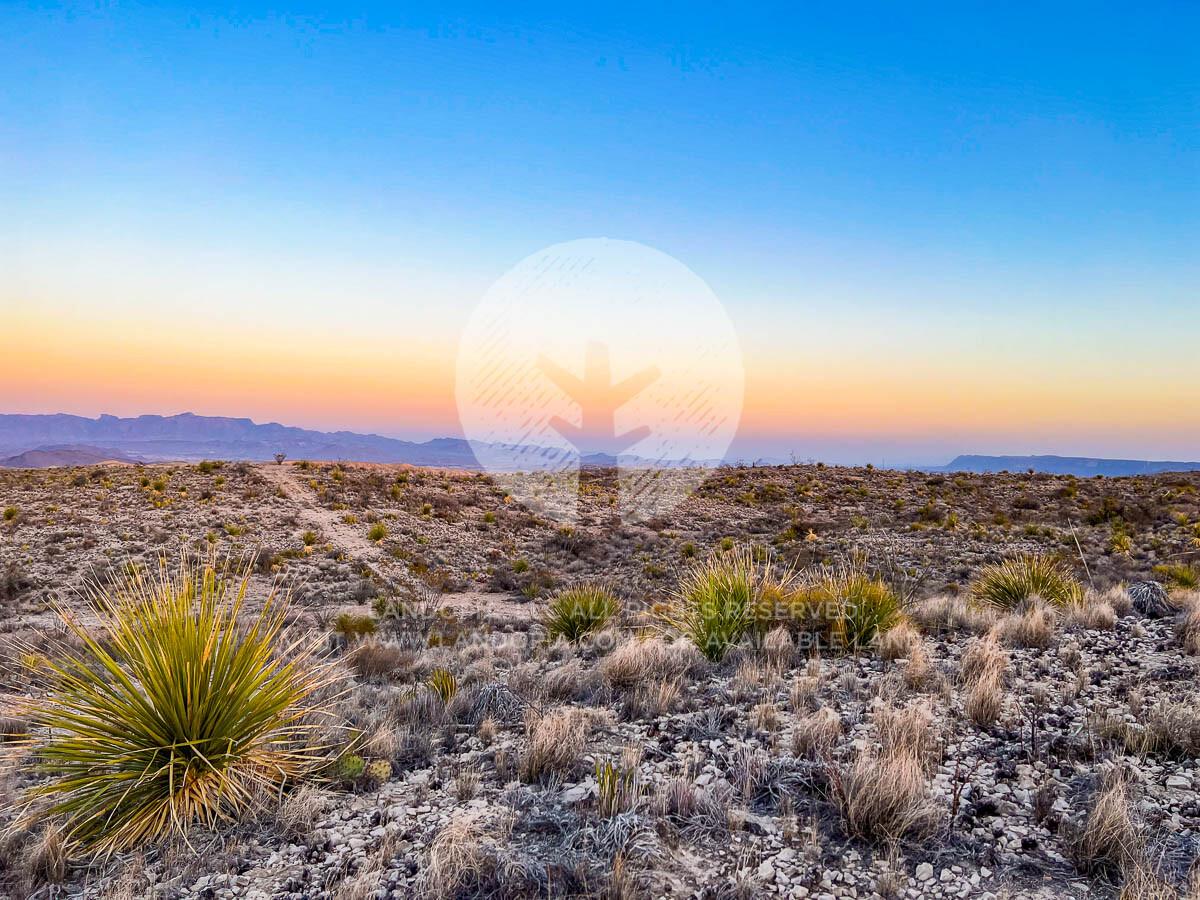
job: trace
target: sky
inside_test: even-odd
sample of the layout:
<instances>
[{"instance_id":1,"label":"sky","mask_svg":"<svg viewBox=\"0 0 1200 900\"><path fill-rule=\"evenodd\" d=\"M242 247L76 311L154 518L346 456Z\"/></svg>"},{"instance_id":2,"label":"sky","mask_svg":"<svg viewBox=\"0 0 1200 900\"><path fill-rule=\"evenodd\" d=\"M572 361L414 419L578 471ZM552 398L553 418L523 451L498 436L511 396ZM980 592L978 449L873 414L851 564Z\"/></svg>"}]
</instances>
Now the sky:
<instances>
[{"instance_id":1,"label":"sky","mask_svg":"<svg viewBox=\"0 0 1200 900\"><path fill-rule=\"evenodd\" d=\"M0 246L0 411L133 414L190 412L421 439L461 433L454 398L455 358L466 323L491 284L544 246L596 236L638 241L675 258L707 283L733 321L746 368L742 420L730 455L902 464L944 462L957 453L1030 453L1200 460L1200 62L1195 53L1200 11L1195 4L696 4L466 6L442 4L111 4L0 4Z\"/></svg>"}]
</instances>

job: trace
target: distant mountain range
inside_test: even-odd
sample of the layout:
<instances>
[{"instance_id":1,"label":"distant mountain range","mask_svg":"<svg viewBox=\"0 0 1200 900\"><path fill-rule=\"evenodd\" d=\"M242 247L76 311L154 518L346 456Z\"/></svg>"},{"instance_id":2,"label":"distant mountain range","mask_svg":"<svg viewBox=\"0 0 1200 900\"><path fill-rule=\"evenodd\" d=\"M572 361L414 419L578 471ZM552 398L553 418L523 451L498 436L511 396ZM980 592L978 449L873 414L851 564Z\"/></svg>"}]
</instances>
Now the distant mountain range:
<instances>
[{"instance_id":1,"label":"distant mountain range","mask_svg":"<svg viewBox=\"0 0 1200 900\"><path fill-rule=\"evenodd\" d=\"M960 455L947 465L929 471L984 473L1034 471L1053 474L1067 474L1084 477L1100 475L1111 477L1200 470L1200 462L1155 461L1077 457L1065 457L1050 455L1010 456Z\"/></svg>"},{"instance_id":2,"label":"distant mountain range","mask_svg":"<svg viewBox=\"0 0 1200 900\"><path fill-rule=\"evenodd\" d=\"M338 460L471 469L481 469L473 448L487 449L489 462L501 465L506 457L514 461L508 468L550 468L562 454L549 448L475 444L460 438L437 438L421 443L375 435L341 431L329 433L269 423L260 425L247 418L209 417L187 413L171 416L147 415L129 418L102 415L95 419L65 414L35 415L0 414L0 467L40 467L58 465L88 465L107 460L131 462L194 461L205 459L267 461L282 451L291 459ZM614 465L616 458L602 454L586 454L581 461L586 465ZM622 462L648 465L650 461L622 455ZM666 465L681 465L667 460Z\"/></svg>"},{"instance_id":3,"label":"distant mountain range","mask_svg":"<svg viewBox=\"0 0 1200 900\"><path fill-rule=\"evenodd\" d=\"M328 433L270 423L260 425L247 418L209 417L187 413L171 416L147 415L128 418L104 415L94 419L64 414L36 415L0 414L0 467L33 467L89 465L105 462L195 461L205 459L265 461L282 451L291 459L340 460L472 469L480 468L473 447L485 447L460 438L441 438L420 442L342 431ZM1200 463L1048 456L1003 456L961 455L945 466L917 467L930 472L1019 472L1031 469L1047 473L1113 477L1171 471L1200 470ZM541 454L552 453L539 448L487 445L489 460L507 451L524 469ZM596 454L584 456L584 465L613 465L613 457ZM635 457L622 457L623 463L650 464Z\"/></svg>"},{"instance_id":4,"label":"distant mountain range","mask_svg":"<svg viewBox=\"0 0 1200 900\"><path fill-rule=\"evenodd\" d=\"M148 461L219 459L238 460L270 460L279 451L293 459L350 460L365 462L398 462L433 466L479 468L468 441L446 437L419 443L345 431L326 433L272 423L258 424L247 418L209 417L186 413L172 416L146 415L130 418L102 415L95 419L63 414L41 415L0 415L0 454L16 458L31 451L44 451L71 446L83 458L88 450L116 452L129 459Z\"/></svg>"}]
</instances>

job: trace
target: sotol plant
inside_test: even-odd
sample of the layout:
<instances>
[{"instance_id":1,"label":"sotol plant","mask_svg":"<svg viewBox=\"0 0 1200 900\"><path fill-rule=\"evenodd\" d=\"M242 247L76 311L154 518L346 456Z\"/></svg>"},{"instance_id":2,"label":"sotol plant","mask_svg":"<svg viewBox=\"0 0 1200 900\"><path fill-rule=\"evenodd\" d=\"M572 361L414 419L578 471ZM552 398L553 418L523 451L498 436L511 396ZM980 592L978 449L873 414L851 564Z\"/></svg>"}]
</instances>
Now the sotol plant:
<instances>
[{"instance_id":1,"label":"sotol plant","mask_svg":"<svg viewBox=\"0 0 1200 900\"><path fill-rule=\"evenodd\" d=\"M713 661L720 661L729 649L741 641L754 621L754 611L760 602L761 580L756 564L748 551L741 549L724 552L688 569L681 579L679 587L671 601L659 612L664 621L694 643L707 658Z\"/></svg>"},{"instance_id":2,"label":"sotol plant","mask_svg":"<svg viewBox=\"0 0 1200 900\"><path fill-rule=\"evenodd\" d=\"M283 635L286 599L272 594L260 611L246 610L249 569L234 573L212 564L184 562L174 573L163 563L156 577L128 571L106 587L91 587L87 597L100 629L87 629L63 610L60 614L81 648L45 663L50 687L31 709L31 722L46 735L36 750L37 767L49 780L31 790L30 801L46 803L46 814L64 819L68 841L102 853L126 850L200 822L209 826L243 816L284 785L305 777L319 761L310 740L316 717L327 711L314 696L333 679L332 670L314 660L312 638L293 641Z\"/></svg>"},{"instance_id":3,"label":"sotol plant","mask_svg":"<svg viewBox=\"0 0 1200 900\"><path fill-rule=\"evenodd\" d=\"M581 585L560 591L550 602L541 620L551 641L560 636L572 643L577 643L588 635L603 629L620 610L620 602L611 590L601 585Z\"/></svg>"},{"instance_id":4,"label":"sotol plant","mask_svg":"<svg viewBox=\"0 0 1200 900\"><path fill-rule=\"evenodd\" d=\"M1083 598L1083 588L1066 567L1056 557L1037 554L1028 554L985 567L971 587L972 596L978 603L1005 610L1014 608L1034 596L1056 606L1065 606L1081 603Z\"/></svg>"}]
</instances>

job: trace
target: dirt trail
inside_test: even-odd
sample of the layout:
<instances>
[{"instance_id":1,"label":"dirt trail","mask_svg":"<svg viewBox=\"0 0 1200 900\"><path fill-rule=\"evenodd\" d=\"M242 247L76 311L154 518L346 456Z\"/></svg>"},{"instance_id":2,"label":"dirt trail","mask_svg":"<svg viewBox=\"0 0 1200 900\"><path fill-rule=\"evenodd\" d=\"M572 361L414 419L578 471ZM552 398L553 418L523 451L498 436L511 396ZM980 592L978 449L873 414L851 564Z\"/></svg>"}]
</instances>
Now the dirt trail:
<instances>
[{"instance_id":1,"label":"dirt trail","mask_svg":"<svg viewBox=\"0 0 1200 900\"><path fill-rule=\"evenodd\" d=\"M297 476L297 470L291 465L264 464L258 467L259 472L270 484L283 489L304 525L315 531L326 541L355 561L369 568L384 582L405 581L407 574L378 544L371 541L365 534L365 525L347 525L338 513L320 506L311 495L306 484Z\"/></svg>"},{"instance_id":2,"label":"dirt trail","mask_svg":"<svg viewBox=\"0 0 1200 900\"><path fill-rule=\"evenodd\" d=\"M325 508L317 503L295 467L290 465L262 464L257 469L270 485L282 488L304 525L319 533L321 538L360 564L366 566L384 583L401 584L412 580L407 569L380 546L367 538L364 525L346 525L339 513ZM525 622L535 614L536 604L499 594L465 591L443 595L444 608L460 618L478 614L494 621Z\"/></svg>"}]
</instances>

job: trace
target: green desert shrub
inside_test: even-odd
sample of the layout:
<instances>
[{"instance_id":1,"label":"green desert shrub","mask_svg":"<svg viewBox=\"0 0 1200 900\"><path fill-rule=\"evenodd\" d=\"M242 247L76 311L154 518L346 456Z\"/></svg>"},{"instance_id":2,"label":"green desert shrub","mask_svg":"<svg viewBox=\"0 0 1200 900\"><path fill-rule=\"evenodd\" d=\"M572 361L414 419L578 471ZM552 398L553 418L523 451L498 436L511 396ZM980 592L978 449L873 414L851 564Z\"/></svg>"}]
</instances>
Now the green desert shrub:
<instances>
[{"instance_id":1,"label":"green desert shrub","mask_svg":"<svg viewBox=\"0 0 1200 900\"><path fill-rule=\"evenodd\" d=\"M761 632L781 625L810 648L832 648L858 650L869 646L877 635L884 634L903 619L901 600L887 582L868 573L861 561L853 561L839 566L826 566L798 577L769 581L765 584L756 613L756 624Z\"/></svg>"},{"instance_id":2,"label":"green desert shrub","mask_svg":"<svg viewBox=\"0 0 1200 900\"><path fill-rule=\"evenodd\" d=\"M1035 596L1053 605L1060 607L1080 603L1084 597L1082 587L1068 569L1054 556L1038 554L1027 554L984 567L971 587L972 598L978 603L1000 609L1012 609Z\"/></svg>"},{"instance_id":3,"label":"green desert shrub","mask_svg":"<svg viewBox=\"0 0 1200 900\"><path fill-rule=\"evenodd\" d=\"M1177 563L1157 565L1153 569L1154 574L1172 590L1189 591L1200 589L1200 571L1187 564Z\"/></svg>"},{"instance_id":4,"label":"green desert shrub","mask_svg":"<svg viewBox=\"0 0 1200 900\"><path fill-rule=\"evenodd\" d=\"M601 585L585 584L559 591L550 602L541 620L551 640L561 637L573 643L577 643L588 635L603 629L620 610L620 602L611 590Z\"/></svg>"},{"instance_id":5,"label":"green desert shrub","mask_svg":"<svg viewBox=\"0 0 1200 900\"><path fill-rule=\"evenodd\" d=\"M382 541L388 536L388 530L385 524L378 522L371 525L368 531L368 539L377 543Z\"/></svg>"},{"instance_id":6,"label":"green desert shrub","mask_svg":"<svg viewBox=\"0 0 1200 900\"><path fill-rule=\"evenodd\" d=\"M444 705L449 704L457 694L458 686L456 678L451 671L443 667L437 667L431 671L426 683L430 690L437 695Z\"/></svg>"},{"instance_id":7,"label":"green desert shrub","mask_svg":"<svg viewBox=\"0 0 1200 900\"><path fill-rule=\"evenodd\" d=\"M347 612L341 612L334 621L333 632L351 643L359 639L376 633L378 626L377 620L369 615L363 615Z\"/></svg>"},{"instance_id":8,"label":"green desert shrub","mask_svg":"<svg viewBox=\"0 0 1200 900\"><path fill-rule=\"evenodd\" d=\"M88 590L89 605L99 627L86 628L64 611L61 616L77 647L45 662L48 689L30 704L30 721L39 739L33 759L46 780L30 790L31 809L64 823L68 842L103 854L128 850L197 824L211 826L243 817L287 784L306 777L319 761L310 740L325 709L315 697L334 677L330 668L315 661L313 639L293 640L284 634L287 598L272 595L257 612L246 609L249 569L237 573L208 563L183 562L174 573L161 563L157 576L134 570Z\"/></svg>"},{"instance_id":9,"label":"green desert shrub","mask_svg":"<svg viewBox=\"0 0 1200 900\"><path fill-rule=\"evenodd\" d=\"M899 597L883 579L873 577L860 569L848 568L844 570L828 573L824 576L822 589L834 598L838 612L837 632L844 646L855 651L869 646L877 636L884 634L902 620L902 606Z\"/></svg>"},{"instance_id":10,"label":"green desert shrub","mask_svg":"<svg viewBox=\"0 0 1200 900\"><path fill-rule=\"evenodd\" d=\"M658 610L664 622L684 635L711 661L720 661L729 649L740 642L754 623L754 610L761 603L762 583L760 574L751 554L743 548L724 552L690 568L685 572L673 597Z\"/></svg>"}]
</instances>

